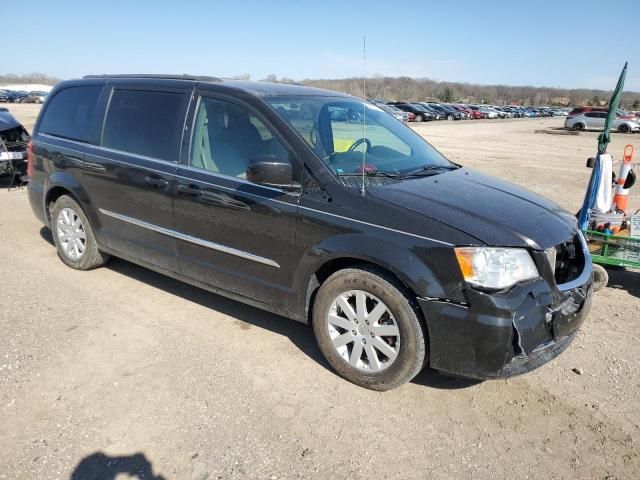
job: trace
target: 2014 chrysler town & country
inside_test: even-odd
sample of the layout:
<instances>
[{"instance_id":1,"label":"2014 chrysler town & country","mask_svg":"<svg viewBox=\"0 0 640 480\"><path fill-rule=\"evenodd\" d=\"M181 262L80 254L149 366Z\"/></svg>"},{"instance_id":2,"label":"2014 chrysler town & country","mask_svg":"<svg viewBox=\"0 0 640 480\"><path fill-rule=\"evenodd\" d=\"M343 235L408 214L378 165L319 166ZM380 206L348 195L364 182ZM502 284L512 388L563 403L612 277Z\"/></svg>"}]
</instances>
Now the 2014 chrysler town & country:
<instances>
[{"instance_id":1,"label":"2014 chrysler town & country","mask_svg":"<svg viewBox=\"0 0 640 480\"><path fill-rule=\"evenodd\" d=\"M72 268L86 270L100 266L113 254L188 283L312 325L319 348L331 365L342 377L367 388L386 390L410 380L426 365L446 373L478 378L505 377L531 370L559 354L572 340L591 307L592 275L590 256L573 216L553 203L530 192L450 162L412 130L370 103L339 93L293 85L221 80L209 77L133 75L93 76L61 83L51 92L37 120L30 148L29 200L37 217L51 228L60 259Z\"/></svg>"}]
</instances>

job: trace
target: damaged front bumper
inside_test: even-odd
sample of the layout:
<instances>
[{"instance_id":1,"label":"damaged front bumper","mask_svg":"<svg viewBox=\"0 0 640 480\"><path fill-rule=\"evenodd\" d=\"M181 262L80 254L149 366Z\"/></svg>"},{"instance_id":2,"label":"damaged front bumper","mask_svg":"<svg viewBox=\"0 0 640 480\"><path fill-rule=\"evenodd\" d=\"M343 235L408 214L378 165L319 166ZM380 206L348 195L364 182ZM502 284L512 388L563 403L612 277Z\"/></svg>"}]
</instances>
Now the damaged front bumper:
<instances>
[{"instance_id":1,"label":"damaged front bumper","mask_svg":"<svg viewBox=\"0 0 640 480\"><path fill-rule=\"evenodd\" d=\"M587 250L583 271L578 278L566 284L557 286L543 277L516 285L507 292L489 293L469 288L465 291L468 301L465 305L439 300L422 298L418 299L427 323L430 342L430 366L440 371L461 376L484 379L509 377L530 371L555 358L569 345L590 311L592 299L592 264Z\"/></svg>"},{"instance_id":2,"label":"damaged front bumper","mask_svg":"<svg viewBox=\"0 0 640 480\"><path fill-rule=\"evenodd\" d=\"M0 152L0 175L7 175L11 174L18 175L22 175L26 174L27 167L27 163L25 159L12 159L6 158L1 154L12 153L14 152ZM26 151L25 156L26 158Z\"/></svg>"}]
</instances>

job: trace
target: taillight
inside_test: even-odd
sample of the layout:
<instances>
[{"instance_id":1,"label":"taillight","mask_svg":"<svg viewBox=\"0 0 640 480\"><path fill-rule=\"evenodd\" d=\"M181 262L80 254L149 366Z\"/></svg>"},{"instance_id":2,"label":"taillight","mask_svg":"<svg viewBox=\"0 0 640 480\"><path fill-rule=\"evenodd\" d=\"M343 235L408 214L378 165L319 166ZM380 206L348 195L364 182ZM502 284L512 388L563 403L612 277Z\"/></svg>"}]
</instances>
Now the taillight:
<instances>
[{"instance_id":1,"label":"taillight","mask_svg":"<svg viewBox=\"0 0 640 480\"><path fill-rule=\"evenodd\" d=\"M32 178L33 170L33 163L34 159L33 148L33 144L31 140L28 145L27 154L27 175Z\"/></svg>"}]
</instances>

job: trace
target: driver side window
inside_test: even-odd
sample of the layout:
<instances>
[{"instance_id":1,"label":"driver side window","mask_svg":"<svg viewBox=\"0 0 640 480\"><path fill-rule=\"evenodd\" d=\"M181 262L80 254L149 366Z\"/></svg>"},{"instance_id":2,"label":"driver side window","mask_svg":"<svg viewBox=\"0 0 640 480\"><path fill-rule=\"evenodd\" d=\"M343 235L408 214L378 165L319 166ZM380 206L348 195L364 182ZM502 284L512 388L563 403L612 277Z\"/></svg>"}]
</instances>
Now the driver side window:
<instances>
[{"instance_id":1,"label":"driver side window","mask_svg":"<svg viewBox=\"0 0 640 480\"><path fill-rule=\"evenodd\" d=\"M247 168L253 159L260 156L271 155L281 158L287 158L287 151L281 144L269 128L257 117L241 106L225 101L205 97L201 97L195 116L189 160L190 166L234 177L245 178Z\"/></svg>"}]
</instances>

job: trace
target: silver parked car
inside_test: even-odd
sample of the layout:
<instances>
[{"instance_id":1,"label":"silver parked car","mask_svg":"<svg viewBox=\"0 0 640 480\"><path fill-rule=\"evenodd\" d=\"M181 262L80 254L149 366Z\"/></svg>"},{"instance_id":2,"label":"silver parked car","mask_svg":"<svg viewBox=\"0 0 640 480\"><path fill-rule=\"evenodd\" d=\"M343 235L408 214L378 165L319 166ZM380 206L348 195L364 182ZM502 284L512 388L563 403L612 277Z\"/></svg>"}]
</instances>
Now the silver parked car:
<instances>
[{"instance_id":1,"label":"silver parked car","mask_svg":"<svg viewBox=\"0 0 640 480\"><path fill-rule=\"evenodd\" d=\"M581 114L567 117L564 124L565 128L577 131L588 130L601 130L604 126L605 120L607 116L607 112L595 111L592 111ZM616 118L612 125L612 129L616 129L622 133L635 132L640 131L640 122L633 119L621 118Z\"/></svg>"}]
</instances>

